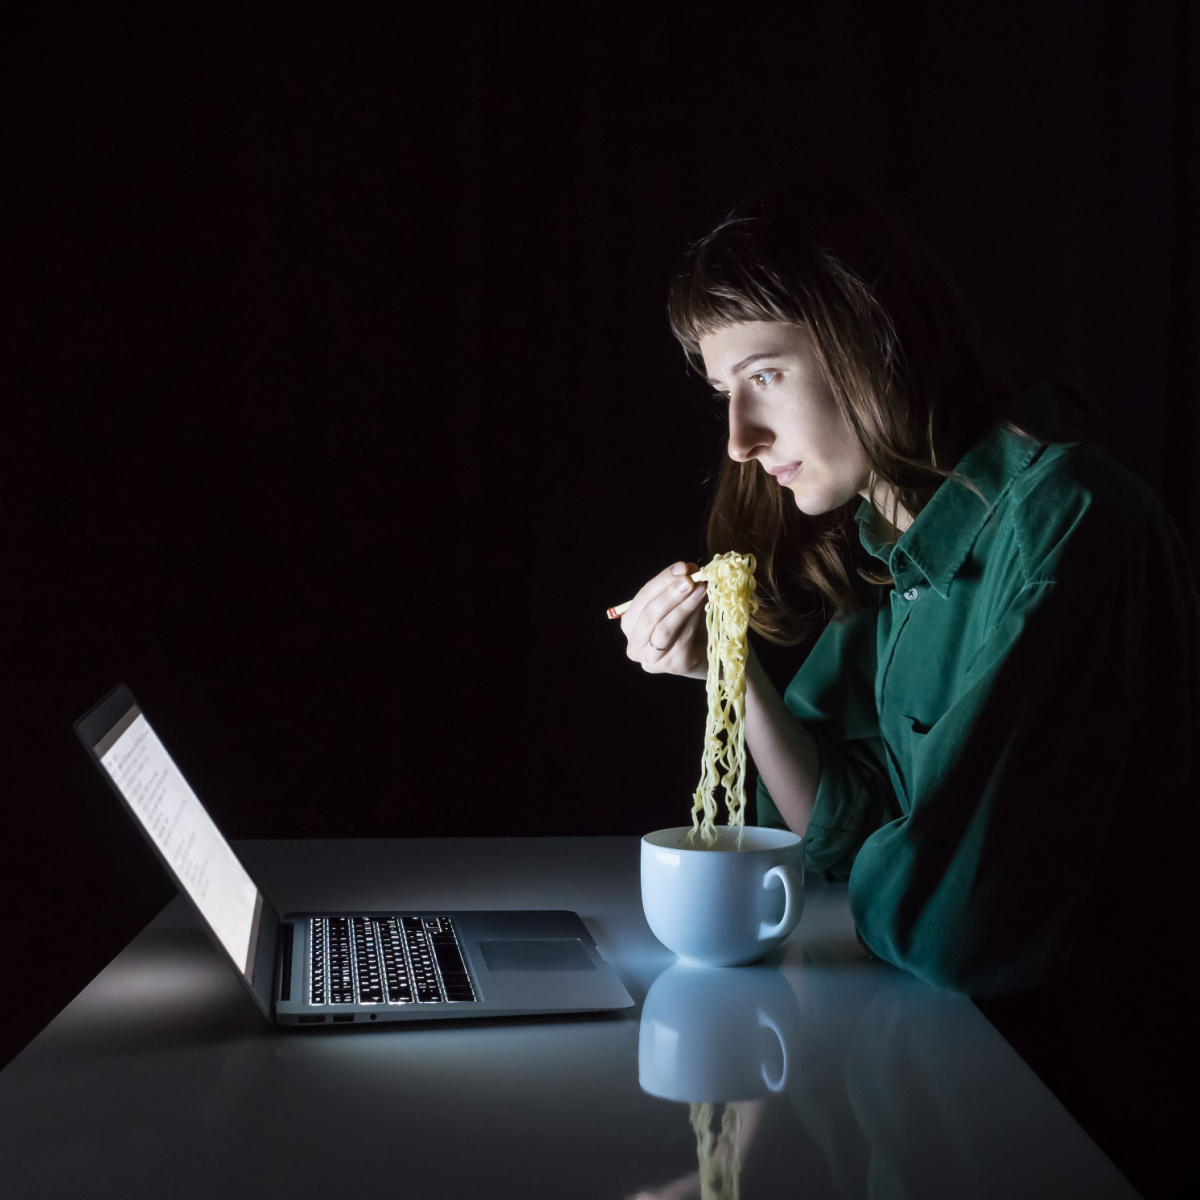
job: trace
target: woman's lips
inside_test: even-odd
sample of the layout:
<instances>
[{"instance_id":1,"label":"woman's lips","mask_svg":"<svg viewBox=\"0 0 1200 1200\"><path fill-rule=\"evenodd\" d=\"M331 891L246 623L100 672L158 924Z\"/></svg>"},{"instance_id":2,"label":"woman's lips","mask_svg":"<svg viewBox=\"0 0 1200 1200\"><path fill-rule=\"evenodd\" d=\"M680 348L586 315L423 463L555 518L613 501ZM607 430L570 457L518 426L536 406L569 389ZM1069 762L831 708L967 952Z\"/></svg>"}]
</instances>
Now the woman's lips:
<instances>
[{"instance_id":1,"label":"woman's lips","mask_svg":"<svg viewBox=\"0 0 1200 1200\"><path fill-rule=\"evenodd\" d=\"M767 472L775 477L781 486L786 486L792 482L802 467L802 462L798 461L791 463L769 468Z\"/></svg>"}]
</instances>

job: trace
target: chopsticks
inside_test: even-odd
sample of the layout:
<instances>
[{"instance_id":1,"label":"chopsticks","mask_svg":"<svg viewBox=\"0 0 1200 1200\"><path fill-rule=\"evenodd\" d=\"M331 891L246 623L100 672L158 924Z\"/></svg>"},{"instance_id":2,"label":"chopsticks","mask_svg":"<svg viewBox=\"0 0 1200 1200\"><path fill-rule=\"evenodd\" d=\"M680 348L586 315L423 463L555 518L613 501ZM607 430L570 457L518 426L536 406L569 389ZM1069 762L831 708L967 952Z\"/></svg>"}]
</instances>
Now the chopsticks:
<instances>
[{"instance_id":1,"label":"chopsticks","mask_svg":"<svg viewBox=\"0 0 1200 1200\"><path fill-rule=\"evenodd\" d=\"M630 607L633 601L627 601L606 610L608 619L619 619ZM707 582L709 577L704 569L700 569L688 576L694 583Z\"/></svg>"}]
</instances>

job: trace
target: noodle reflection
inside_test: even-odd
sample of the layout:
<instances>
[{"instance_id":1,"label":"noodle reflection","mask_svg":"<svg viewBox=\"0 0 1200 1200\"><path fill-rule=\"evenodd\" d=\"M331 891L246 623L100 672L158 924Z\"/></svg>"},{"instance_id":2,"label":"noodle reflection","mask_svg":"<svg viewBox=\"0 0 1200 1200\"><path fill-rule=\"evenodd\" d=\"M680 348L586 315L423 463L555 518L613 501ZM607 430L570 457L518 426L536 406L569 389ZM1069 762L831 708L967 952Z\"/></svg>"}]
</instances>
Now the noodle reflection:
<instances>
[{"instance_id":1,"label":"noodle reflection","mask_svg":"<svg viewBox=\"0 0 1200 1200\"><path fill-rule=\"evenodd\" d=\"M718 1131L714 1131L713 1122L716 1105L709 1103L694 1104L690 1104L690 1121L696 1136L701 1200L738 1200L740 1188L741 1152L740 1138L741 1130L740 1111L736 1103L725 1104Z\"/></svg>"}]
</instances>

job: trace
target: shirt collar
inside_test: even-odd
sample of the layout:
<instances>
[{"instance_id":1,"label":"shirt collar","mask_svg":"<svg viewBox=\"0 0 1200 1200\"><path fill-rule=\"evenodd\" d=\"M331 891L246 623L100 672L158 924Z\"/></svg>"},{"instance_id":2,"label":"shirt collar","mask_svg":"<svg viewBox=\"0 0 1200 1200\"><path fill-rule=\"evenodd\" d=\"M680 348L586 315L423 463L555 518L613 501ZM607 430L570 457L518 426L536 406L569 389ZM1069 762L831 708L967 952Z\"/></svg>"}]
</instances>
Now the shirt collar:
<instances>
[{"instance_id":1,"label":"shirt collar","mask_svg":"<svg viewBox=\"0 0 1200 1200\"><path fill-rule=\"evenodd\" d=\"M883 540L875 508L865 499L855 513L862 544L872 555L886 563L898 590L907 590L921 576L944 599L958 571L997 504L1025 468L1041 453L1043 445L996 425L967 452L955 468L955 473L970 481L978 493L954 479L946 479L906 531L893 543ZM1044 381L1016 395L1006 410L1016 419L1027 418L1035 428L1053 428L1061 424L1052 386Z\"/></svg>"}]
</instances>

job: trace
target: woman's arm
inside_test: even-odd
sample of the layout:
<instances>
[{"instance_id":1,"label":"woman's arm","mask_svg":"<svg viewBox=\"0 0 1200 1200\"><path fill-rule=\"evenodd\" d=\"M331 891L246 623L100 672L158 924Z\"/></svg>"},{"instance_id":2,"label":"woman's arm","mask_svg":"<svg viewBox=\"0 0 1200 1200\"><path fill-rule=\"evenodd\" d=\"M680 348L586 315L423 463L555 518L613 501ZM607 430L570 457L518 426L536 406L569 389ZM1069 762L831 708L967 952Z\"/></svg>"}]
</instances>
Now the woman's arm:
<instances>
[{"instance_id":1,"label":"woman's arm","mask_svg":"<svg viewBox=\"0 0 1200 1200\"><path fill-rule=\"evenodd\" d=\"M779 693L767 676L752 646L748 654L745 735L747 747L758 771L780 814L794 832L803 835L809 823L820 776L820 763L817 745L802 723L788 709Z\"/></svg>"}]
</instances>

